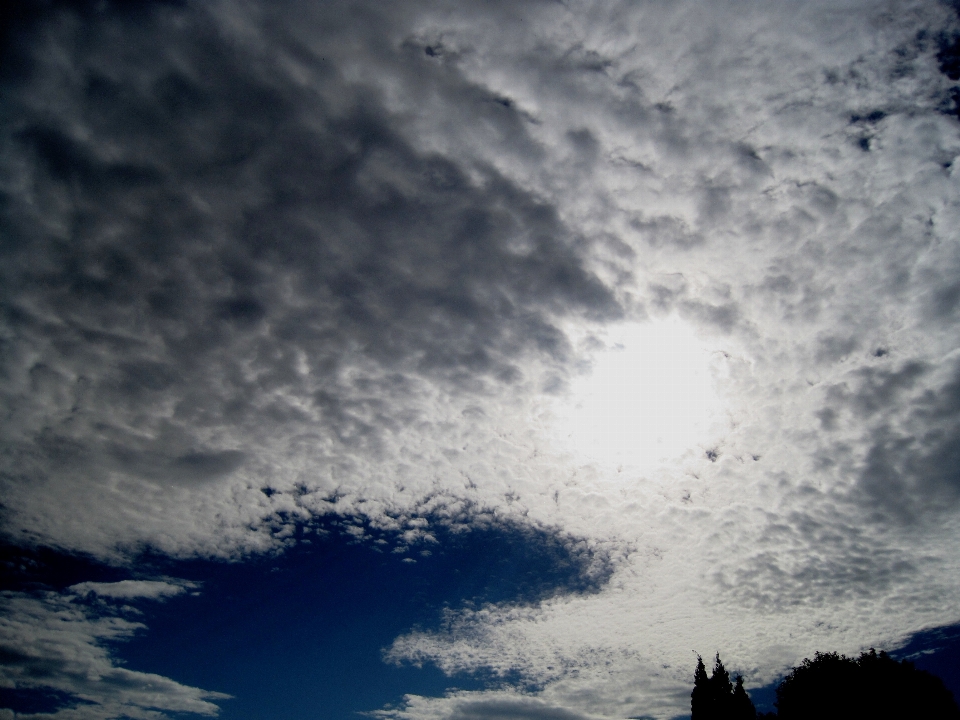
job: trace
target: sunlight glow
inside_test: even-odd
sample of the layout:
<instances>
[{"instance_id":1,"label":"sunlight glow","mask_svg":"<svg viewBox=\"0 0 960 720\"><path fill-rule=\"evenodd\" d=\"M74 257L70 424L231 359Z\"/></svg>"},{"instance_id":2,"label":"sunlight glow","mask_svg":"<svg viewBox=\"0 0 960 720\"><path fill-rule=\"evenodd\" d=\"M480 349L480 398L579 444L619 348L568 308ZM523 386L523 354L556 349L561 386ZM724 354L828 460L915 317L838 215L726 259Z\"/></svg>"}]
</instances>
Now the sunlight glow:
<instances>
[{"instance_id":1,"label":"sunlight glow","mask_svg":"<svg viewBox=\"0 0 960 720\"><path fill-rule=\"evenodd\" d=\"M603 339L605 346L594 355L591 370L572 382L570 396L557 412L555 429L564 449L593 462L648 470L663 461L676 458L708 441L721 409L711 370L711 355L690 325L672 316L668 319L613 326Z\"/></svg>"}]
</instances>

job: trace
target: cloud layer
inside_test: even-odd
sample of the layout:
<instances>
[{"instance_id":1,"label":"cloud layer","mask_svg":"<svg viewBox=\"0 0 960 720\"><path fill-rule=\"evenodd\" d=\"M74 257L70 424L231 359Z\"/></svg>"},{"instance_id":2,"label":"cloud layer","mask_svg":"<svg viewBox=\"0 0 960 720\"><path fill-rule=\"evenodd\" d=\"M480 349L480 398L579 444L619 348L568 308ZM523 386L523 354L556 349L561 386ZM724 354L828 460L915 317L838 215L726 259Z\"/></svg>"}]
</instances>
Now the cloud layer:
<instances>
[{"instance_id":1,"label":"cloud layer","mask_svg":"<svg viewBox=\"0 0 960 720\"><path fill-rule=\"evenodd\" d=\"M724 654L757 684L816 649L852 650L960 619L957 446L960 396L956 87L947 63L959 26L952 9L936 2L838 3L488 3L466 6L223 2L53 5L17 26L7 46L1 150L3 532L17 542L45 544L123 563L145 548L178 557L237 557L290 544L294 523L332 512L392 534L398 543L430 542L432 522L454 526L507 518L598 551L616 567L601 593L450 612L439 631L411 631L387 650L387 660L522 677L535 693L408 700L396 717L666 717L683 710L692 649ZM583 460L551 434L554 412L604 349L610 325L668 317L689 327L708 349L723 414L709 441L643 473ZM17 618L66 613L89 650L105 632L130 633L126 619L102 626L62 598L8 597ZM164 597L181 586L80 584L73 591L107 598ZM203 691L171 686L169 710L214 711ZM101 677L120 672L100 650Z\"/></svg>"}]
</instances>

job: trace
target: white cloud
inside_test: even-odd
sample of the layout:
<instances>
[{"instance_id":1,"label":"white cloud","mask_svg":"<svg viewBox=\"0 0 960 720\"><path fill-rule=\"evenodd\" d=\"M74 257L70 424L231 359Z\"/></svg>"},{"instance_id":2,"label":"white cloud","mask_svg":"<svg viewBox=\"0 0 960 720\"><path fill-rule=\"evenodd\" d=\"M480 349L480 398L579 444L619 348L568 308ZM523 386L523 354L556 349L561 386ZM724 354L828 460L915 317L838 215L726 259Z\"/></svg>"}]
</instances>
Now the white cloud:
<instances>
[{"instance_id":1,"label":"white cloud","mask_svg":"<svg viewBox=\"0 0 960 720\"><path fill-rule=\"evenodd\" d=\"M143 598L156 599L162 599L180 594L190 588L195 587L196 583L184 582L173 583L165 581L123 580L111 583L89 582L83 582L69 587L68 589L78 595L94 594L98 596L121 599Z\"/></svg>"},{"instance_id":2,"label":"white cloud","mask_svg":"<svg viewBox=\"0 0 960 720\"><path fill-rule=\"evenodd\" d=\"M165 717L167 712L215 716L220 710L213 701L227 699L228 695L183 685L163 676L129 670L117 665L104 645L110 642L122 641L145 626L120 617L92 614L73 602L72 596L49 593L39 597L7 592L0 597L3 609L0 619L0 644L6 658L0 672L0 682L4 687L29 688L52 688L68 695L72 703L52 713L18 713L15 717L39 720L107 720L120 717L146 720Z\"/></svg>"},{"instance_id":3,"label":"white cloud","mask_svg":"<svg viewBox=\"0 0 960 720\"><path fill-rule=\"evenodd\" d=\"M394 719L441 720L483 720L488 718L492 720L587 720L588 716L560 707L555 707L533 697L514 692L490 691L481 693L452 693L443 698L427 698L407 695L403 708L369 713L374 717Z\"/></svg>"}]
</instances>

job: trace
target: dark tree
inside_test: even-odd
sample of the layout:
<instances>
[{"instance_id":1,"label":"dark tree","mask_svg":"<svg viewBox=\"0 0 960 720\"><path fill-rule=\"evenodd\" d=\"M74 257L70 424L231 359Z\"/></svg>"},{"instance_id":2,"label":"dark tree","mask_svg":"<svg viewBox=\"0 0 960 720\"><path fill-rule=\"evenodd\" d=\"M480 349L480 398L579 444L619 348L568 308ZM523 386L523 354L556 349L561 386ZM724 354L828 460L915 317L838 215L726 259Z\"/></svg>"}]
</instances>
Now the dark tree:
<instances>
[{"instance_id":1,"label":"dark tree","mask_svg":"<svg viewBox=\"0 0 960 720\"><path fill-rule=\"evenodd\" d=\"M702 659L698 654L698 659L694 677L694 687L691 694L691 720L707 720L710 716L710 706L711 708L709 681Z\"/></svg>"},{"instance_id":2,"label":"dark tree","mask_svg":"<svg viewBox=\"0 0 960 720\"><path fill-rule=\"evenodd\" d=\"M757 714L754 705L744 689L742 676L738 676L736 682L732 697L731 708L731 720L755 720Z\"/></svg>"},{"instance_id":3,"label":"dark tree","mask_svg":"<svg viewBox=\"0 0 960 720\"><path fill-rule=\"evenodd\" d=\"M738 677L735 689L730 678L717 652L712 676L708 679L701 657L699 656L694 678L694 687L691 697L691 720L755 720L756 714L754 707L743 687L742 677Z\"/></svg>"},{"instance_id":4,"label":"dark tree","mask_svg":"<svg viewBox=\"0 0 960 720\"><path fill-rule=\"evenodd\" d=\"M884 653L872 650L855 659L834 653L817 653L813 660L806 659L783 680L777 690L777 704L780 720L804 720L815 717L821 720L848 720L859 718L874 720L900 720L906 718L921 718L925 720L960 720L960 709L940 679L915 667L907 661L897 662Z\"/></svg>"},{"instance_id":5,"label":"dark tree","mask_svg":"<svg viewBox=\"0 0 960 720\"><path fill-rule=\"evenodd\" d=\"M813 714L822 719L837 717L851 718L857 707L857 667L854 661L836 653L823 653L817 652L813 660L806 659L781 682L777 689L777 704L779 719L786 720L792 718L805 719Z\"/></svg>"},{"instance_id":6,"label":"dark tree","mask_svg":"<svg viewBox=\"0 0 960 720\"><path fill-rule=\"evenodd\" d=\"M733 691L733 687L728 674L717 652L715 659L715 665L709 683L711 700L716 714L712 717L725 719L729 717Z\"/></svg>"}]
</instances>

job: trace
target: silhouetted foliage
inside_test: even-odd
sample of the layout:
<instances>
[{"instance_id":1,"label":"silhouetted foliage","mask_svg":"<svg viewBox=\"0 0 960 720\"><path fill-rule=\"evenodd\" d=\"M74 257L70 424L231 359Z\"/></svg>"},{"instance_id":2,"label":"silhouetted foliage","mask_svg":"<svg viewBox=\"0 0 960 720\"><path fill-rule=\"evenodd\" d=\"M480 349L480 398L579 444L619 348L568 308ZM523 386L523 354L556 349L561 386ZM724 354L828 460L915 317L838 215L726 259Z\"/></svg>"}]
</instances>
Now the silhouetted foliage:
<instances>
[{"instance_id":1,"label":"silhouetted foliage","mask_svg":"<svg viewBox=\"0 0 960 720\"><path fill-rule=\"evenodd\" d=\"M691 720L892 720L960 720L960 708L940 679L905 660L898 662L885 653L872 650L852 659L837 653L816 653L813 660L807 659L782 680L777 689L777 713L757 713L743 686L743 678L738 676L734 687L717 653L712 675L708 678L702 658L698 657L691 700Z\"/></svg>"},{"instance_id":2,"label":"silhouetted foliage","mask_svg":"<svg viewBox=\"0 0 960 720\"><path fill-rule=\"evenodd\" d=\"M694 688L691 694L691 720L754 720L756 716L755 708L743 687L742 677L737 676L736 687L730 682L730 677L717 653L712 674L708 679L702 659L699 655L694 677Z\"/></svg>"},{"instance_id":3,"label":"silhouetted foliage","mask_svg":"<svg viewBox=\"0 0 960 720\"><path fill-rule=\"evenodd\" d=\"M714 707L721 713L716 717L725 717L728 713L733 691L733 687L730 681L729 675L720 659L719 653L717 653L715 659L715 665L709 682L710 694Z\"/></svg>"},{"instance_id":4,"label":"silhouetted foliage","mask_svg":"<svg viewBox=\"0 0 960 720\"><path fill-rule=\"evenodd\" d=\"M743 686L743 678L738 675L733 692L731 706L731 718L734 720L754 720L756 717L756 710L751 700L747 694Z\"/></svg>"},{"instance_id":5,"label":"silhouetted foliage","mask_svg":"<svg viewBox=\"0 0 960 720\"><path fill-rule=\"evenodd\" d=\"M813 717L823 720L866 718L873 720L920 718L927 720L960 720L960 709L940 679L929 673L916 669L909 661L897 662L884 653L872 650L855 659L834 653L817 653L813 660L806 659L783 680L777 689L777 706L780 720L805 720Z\"/></svg>"},{"instance_id":6,"label":"silhouetted foliage","mask_svg":"<svg viewBox=\"0 0 960 720\"><path fill-rule=\"evenodd\" d=\"M702 659L698 654L698 659L694 677L694 687L691 694L691 720L700 720L707 717L709 713L709 708L711 704L709 694L710 694L709 681Z\"/></svg>"}]
</instances>

